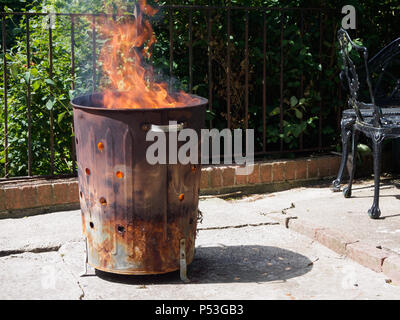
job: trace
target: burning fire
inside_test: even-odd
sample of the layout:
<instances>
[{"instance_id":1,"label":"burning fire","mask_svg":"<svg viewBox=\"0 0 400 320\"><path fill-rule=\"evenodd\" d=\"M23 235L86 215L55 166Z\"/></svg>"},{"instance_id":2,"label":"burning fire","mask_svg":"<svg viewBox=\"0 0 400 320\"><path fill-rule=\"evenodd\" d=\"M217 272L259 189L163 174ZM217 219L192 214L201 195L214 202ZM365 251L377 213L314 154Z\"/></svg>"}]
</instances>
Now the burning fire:
<instances>
[{"instance_id":1,"label":"burning fire","mask_svg":"<svg viewBox=\"0 0 400 320\"><path fill-rule=\"evenodd\" d=\"M167 83L157 83L152 80L152 67L146 64L145 60L151 57L151 47L156 41L150 22L144 17L143 13L151 17L158 11L147 4L145 0L138 1L140 10L135 14L136 18L125 17L115 20L105 18L102 22L99 27L100 34L107 40L100 52L99 60L102 64L102 68L110 83L108 87L103 90L103 103L106 108L153 108L176 107L186 106L197 102L197 99L182 91L170 95Z\"/></svg>"}]
</instances>

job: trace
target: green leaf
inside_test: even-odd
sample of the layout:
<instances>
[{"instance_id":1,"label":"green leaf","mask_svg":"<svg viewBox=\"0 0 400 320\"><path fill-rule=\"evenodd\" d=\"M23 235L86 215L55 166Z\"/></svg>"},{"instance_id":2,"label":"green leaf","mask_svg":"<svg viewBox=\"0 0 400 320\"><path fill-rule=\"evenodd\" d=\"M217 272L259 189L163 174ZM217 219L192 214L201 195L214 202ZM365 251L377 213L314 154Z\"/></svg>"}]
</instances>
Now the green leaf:
<instances>
[{"instance_id":1,"label":"green leaf","mask_svg":"<svg viewBox=\"0 0 400 320\"><path fill-rule=\"evenodd\" d=\"M18 69L16 65L15 64L11 64L10 68L12 77L16 80L18 76Z\"/></svg>"},{"instance_id":2,"label":"green leaf","mask_svg":"<svg viewBox=\"0 0 400 320\"><path fill-rule=\"evenodd\" d=\"M298 100L295 96L294 96L293 95L290 99L290 104L293 108L296 104L297 106Z\"/></svg>"},{"instance_id":3,"label":"green leaf","mask_svg":"<svg viewBox=\"0 0 400 320\"><path fill-rule=\"evenodd\" d=\"M296 108L293 110L295 110L295 114L298 119L302 119L303 115L301 111Z\"/></svg>"},{"instance_id":4,"label":"green leaf","mask_svg":"<svg viewBox=\"0 0 400 320\"><path fill-rule=\"evenodd\" d=\"M45 83L47 83L47 84L55 86L55 82L51 79L45 79Z\"/></svg>"},{"instance_id":5,"label":"green leaf","mask_svg":"<svg viewBox=\"0 0 400 320\"><path fill-rule=\"evenodd\" d=\"M214 119L216 115L213 111L209 110L206 110L206 117L205 117L207 121L212 120Z\"/></svg>"},{"instance_id":6,"label":"green leaf","mask_svg":"<svg viewBox=\"0 0 400 320\"><path fill-rule=\"evenodd\" d=\"M38 90L40 87L40 82L38 79L36 82L35 80L32 84L32 87L34 91Z\"/></svg>"},{"instance_id":7,"label":"green leaf","mask_svg":"<svg viewBox=\"0 0 400 320\"><path fill-rule=\"evenodd\" d=\"M278 107L274 108L270 113L270 116L274 116L275 115L280 114L280 107Z\"/></svg>"},{"instance_id":8,"label":"green leaf","mask_svg":"<svg viewBox=\"0 0 400 320\"><path fill-rule=\"evenodd\" d=\"M361 143L357 145L357 151L361 153L371 153L371 149L367 146L368 145L362 144Z\"/></svg>"},{"instance_id":9,"label":"green leaf","mask_svg":"<svg viewBox=\"0 0 400 320\"><path fill-rule=\"evenodd\" d=\"M24 73L24 79L27 84L29 83L31 78L31 74L30 71L28 71Z\"/></svg>"},{"instance_id":10,"label":"green leaf","mask_svg":"<svg viewBox=\"0 0 400 320\"><path fill-rule=\"evenodd\" d=\"M55 103L55 99L54 97L50 97L50 99L48 100L46 104L46 108L49 110L52 110Z\"/></svg>"},{"instance_id":11,"label":"green leaf","mask_svg":"<svg viewBox=\"0 0 400 320\"><path fill-rule=\"evenodd\" d=\"M65 111L61 113L58 115L58 124L60 125L64 117L67 112Z\"/></svg>"}]
</instances>

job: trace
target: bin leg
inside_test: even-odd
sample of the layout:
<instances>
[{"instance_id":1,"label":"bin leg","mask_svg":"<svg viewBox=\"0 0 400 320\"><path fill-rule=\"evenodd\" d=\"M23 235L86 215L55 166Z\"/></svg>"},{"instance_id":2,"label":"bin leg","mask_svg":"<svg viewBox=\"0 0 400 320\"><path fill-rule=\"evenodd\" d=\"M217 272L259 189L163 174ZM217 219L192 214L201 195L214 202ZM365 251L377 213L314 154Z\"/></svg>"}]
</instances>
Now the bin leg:
<instances>
[{"instance_id":1,"label":"bin leg","mask_svg":"<svg viewBox=\"0 0 400 320\"><path fill-rule=\"evenodd\" d=\"M88 272L88 249L87 238L85 238L85 247L84 264L84 271L80 274L80 278L81 277L89 275Z\"/></svg>"},{"instance_id":2,"label":"bin leg","mask_svg":"<svg viewBox=\"0 0 400 320\"><path fill-rule=\"evenodd\" d=\"M181 239L180 242L180 277L182 281L186 283L190 282L190 281L187 277L187 272L186 253L185 251L186 247L186 241L185 239Z\"/></svg>"}]
</instances>

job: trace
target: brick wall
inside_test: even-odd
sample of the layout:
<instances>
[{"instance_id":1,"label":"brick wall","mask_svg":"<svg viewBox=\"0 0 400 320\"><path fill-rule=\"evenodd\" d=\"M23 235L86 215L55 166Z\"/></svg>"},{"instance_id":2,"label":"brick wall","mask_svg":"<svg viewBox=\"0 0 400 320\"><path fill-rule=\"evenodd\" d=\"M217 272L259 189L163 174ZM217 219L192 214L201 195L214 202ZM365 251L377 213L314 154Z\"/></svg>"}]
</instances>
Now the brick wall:
<instances>
[{"instance_id":1,"label":"brick wall","mask_svg":"<svg viewBox=\"0 0 400 320\"><path fill-rule=\"evenodd\" d=\"M340 162L340 157L336 156L321 156L323 157L298 159L294 160L258 162L254 164L253 171L250 175L235 175L235 166L213 166L202 168L201 185L201 189L205 190L222 188L226 187L243 186L247 186L259 184L268 184L289 181L303 181L320 179L330 177L334 177L337 173Z\"/></svg>"},{"instance_id":2,"label":"brick wall","mask_svg":"<svg viewBox=\"0 0 400 320\"><path fill-rule=\"evenodd\" d=\"M336 156L320 156L322 157L260 162L255 163L252 174L246 176L236 175L235 166L210 166L202 168L201 183L201 193L214 193L222 190L237 189L243 190L247 188L265 186L272 186L286 182L301 182L326 178L335 176L339 167L340 157ZM59 210L79 209L79 190L77 178L66 179L26 181L6 182L0 184L0 218L17 217ZM286 188L291 186L287 184Z\"/></svg>"}]
</instances>

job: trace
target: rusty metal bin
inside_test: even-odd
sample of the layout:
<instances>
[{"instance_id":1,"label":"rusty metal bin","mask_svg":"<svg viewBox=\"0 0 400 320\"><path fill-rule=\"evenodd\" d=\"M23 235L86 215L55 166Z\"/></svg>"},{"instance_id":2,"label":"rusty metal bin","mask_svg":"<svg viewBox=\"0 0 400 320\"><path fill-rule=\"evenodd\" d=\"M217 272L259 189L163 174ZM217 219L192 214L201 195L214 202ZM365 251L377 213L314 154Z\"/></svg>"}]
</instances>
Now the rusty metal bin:
<instances>
[{"instance_id":1,"label":"rusty metal bin","mask_svg":"<svg viewBox=\"0 0 400 320\"><path fill-rule=\"evenodd\" d=\"M152 125L167 126L171 120L190 128L196 130L199 137L204 124L206 99L196 96L198 103L187 107L148 109L108 109L102 106L102 95L98 93L74 98L71 103L74 110L74 122L83 232L87 240L87 263L96 269L108 272L123 274L159 274L181 269L182 277L182 264L193 261L198 212L198 204L201 169L199 164L149 164L146 159L146 149L152 142L146 142L146 134Z\"/></svg>"}]
</instances>

